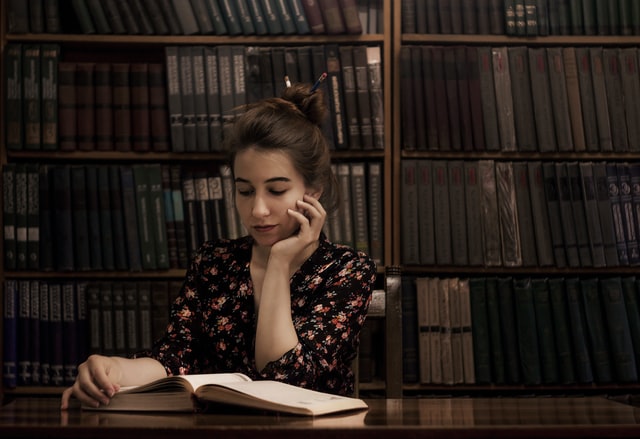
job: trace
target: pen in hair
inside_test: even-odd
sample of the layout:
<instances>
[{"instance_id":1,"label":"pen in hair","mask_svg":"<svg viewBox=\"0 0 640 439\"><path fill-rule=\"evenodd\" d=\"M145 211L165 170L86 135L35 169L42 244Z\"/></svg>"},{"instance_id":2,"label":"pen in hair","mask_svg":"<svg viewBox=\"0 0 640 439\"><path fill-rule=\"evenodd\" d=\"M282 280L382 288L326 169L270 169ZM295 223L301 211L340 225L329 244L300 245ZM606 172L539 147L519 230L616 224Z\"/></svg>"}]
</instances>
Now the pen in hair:
<instances>
[{"instance_id":1,"label":"pen in hair","mask_svg":"<svg viewBox=\"0 0 640 439\"><path fill-rule=\"evenodd\" d=\"M322 82L326 79L327 75L327 74L325 71L317 80L313 86L311 90L312 93L315 92Z\"/></svg>"},{"instance_id":2,"label":"pen in hair","mask_svg":"<svg viewBox=\"0 0 640 439\"><path fill-rule=\"evenodd\" d=\"M290 87L291 87L291 82L288 76L289 75L285 75L284 77L284 81L287 88Z\"/></svg>"}]
</instances>

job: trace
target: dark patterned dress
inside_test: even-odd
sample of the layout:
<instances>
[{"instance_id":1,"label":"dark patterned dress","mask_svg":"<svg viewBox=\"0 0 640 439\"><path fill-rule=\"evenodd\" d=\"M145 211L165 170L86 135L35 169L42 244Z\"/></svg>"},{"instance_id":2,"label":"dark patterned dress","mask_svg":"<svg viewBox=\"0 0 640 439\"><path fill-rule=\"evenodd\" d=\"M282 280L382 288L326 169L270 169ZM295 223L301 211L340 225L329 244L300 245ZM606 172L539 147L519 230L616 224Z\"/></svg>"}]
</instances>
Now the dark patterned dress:
<instances>
[{"instance_id":1,"label":"dark patterned dress","mask_svg":"<svg viewBox=\"0 0 640 439\"><path fill-rule=\"evenodd\" d=\"M194 257L178 296L172 306L169 325L164 336L154 343L152 350L137 356L149 356L161 362L169 375L202 373L241 372L254 379L271 379L330 393L348 395L354 391L354 375L350 365L356 354L360 331L365 320L376 275L376 266L370 258L347 247L331 243L322 234L319 247L291 278L291 303L293 320L299 339L298 344L279 359L271 362L261 371L256 370L254 354L256 323L252 280L249 273L253 238L247 237L234 240L219 240L205 243Z\"/></svg>"}]
</instances>

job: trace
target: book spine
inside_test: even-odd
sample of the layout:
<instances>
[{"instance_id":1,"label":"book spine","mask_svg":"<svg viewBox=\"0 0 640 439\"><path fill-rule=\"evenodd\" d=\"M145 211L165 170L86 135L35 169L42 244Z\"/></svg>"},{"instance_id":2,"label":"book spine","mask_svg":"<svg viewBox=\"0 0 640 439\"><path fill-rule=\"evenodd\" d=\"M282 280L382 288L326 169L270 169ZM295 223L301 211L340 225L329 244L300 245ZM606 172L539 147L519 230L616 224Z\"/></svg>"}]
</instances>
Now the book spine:
<instances>
[{"instance_id":1,"label":"book spine","mask_svg":"<svg viewBox=\"0 0 640 439\"><path fill-rule=\"evenodd\" d=\"M41 48L39 44L27 44L22 47L23 52L22 57L22 89L24 132L24 148L28 150L40 150L42 146L41 111L41 59L40 61Z\"/></svg>"},{"instance_id":2,"label":"book spine","mask_svg":"<svg viewBox=\"0 0 640 439\"><path fill-rule=\"evenodd\" d=\"M17 234L16 229L17 225L16 210L16 194L15 190L16 180L16 164L6 164L2 166L3 190L3 244L4 268L7 270L13 270L17 269Z\"/></svg>"},{"instance_id":3,"label":"book spine","mask_svg":"<svg viewBox=\"0 0 640 439\"><path fill-rule=\"evenodd\" d=\"M3 306L3 383L6 388L13 389L18 385L18 334L19 304L18 281L8 279L4 281Z\"/></svg>"},{"instance_id":4,"label":"book spine","mask_svg":"<svg viewBox=\"0 0 640 439\"><path fill-rule=\"evenodd\" d=\"M94 151L96 146L95 89L94 75L95 63L82 62L77 64L76 71L76 101L77 133L78 150L85 151Z\"/></svg>"}]
</instances>

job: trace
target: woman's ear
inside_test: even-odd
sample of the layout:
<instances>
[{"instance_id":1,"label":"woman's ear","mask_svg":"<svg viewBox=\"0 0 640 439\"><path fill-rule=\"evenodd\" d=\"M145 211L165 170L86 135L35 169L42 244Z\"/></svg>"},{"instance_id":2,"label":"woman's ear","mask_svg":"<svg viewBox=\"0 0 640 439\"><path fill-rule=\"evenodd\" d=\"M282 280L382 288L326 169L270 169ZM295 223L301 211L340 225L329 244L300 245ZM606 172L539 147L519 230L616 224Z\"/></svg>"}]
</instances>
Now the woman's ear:
<instances>
[{"instance_id":1,"label":"woman's ear","mask_svg":"<svg viewBox=\"0 0 640 439\"><path fill-rule=\"evenodd\" d=\"M322 194L322 190L318 190L312 189L306 193L308 195L316 199L320 199L320 198Z\"/></svg>"}]
</instances>

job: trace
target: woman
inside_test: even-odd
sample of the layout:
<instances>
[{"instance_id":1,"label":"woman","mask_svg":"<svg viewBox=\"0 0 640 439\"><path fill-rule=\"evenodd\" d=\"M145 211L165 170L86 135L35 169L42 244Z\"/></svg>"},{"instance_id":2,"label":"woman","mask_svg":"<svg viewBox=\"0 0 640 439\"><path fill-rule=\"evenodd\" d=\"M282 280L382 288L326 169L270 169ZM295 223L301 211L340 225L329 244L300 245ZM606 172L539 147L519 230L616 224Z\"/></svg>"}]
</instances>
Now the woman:
<instances>
[{"instance_id":1,"label":"woman","mask_svg":"<svg viewBox=\"0 0 640 439\"><path fill-rule=\"evenodd\" d=\"M322 231L327 215L338 206L336 179L330 167L330 151L319 126L328 112L322 95L307 85L297 84L286 88L281 98L266 99L248 107L224 133L235 181L235 204L248 236L239 239L208 241L197 251L187 272L185 281L173 305L166 333L150 350L129 358L93 355L80 365L75 383L63 392L61 407L67 409L72 395L88 406L106 404L120 387L142 384L168 375L228 372L242 372L254 379L271 379L326 392L347 395L354 391L354 375L349 365L356 355L359 333L365 320L375 279L375 264L364 254L328 241Z\"/></svg>"}]
</instances>

